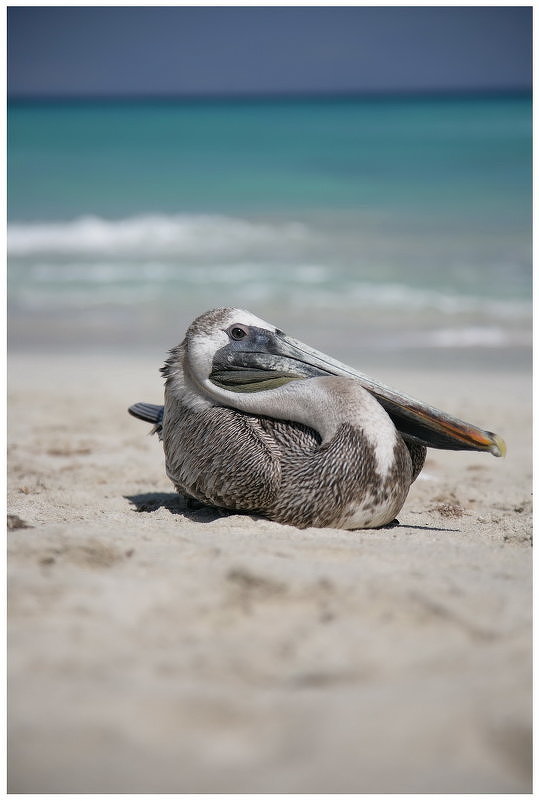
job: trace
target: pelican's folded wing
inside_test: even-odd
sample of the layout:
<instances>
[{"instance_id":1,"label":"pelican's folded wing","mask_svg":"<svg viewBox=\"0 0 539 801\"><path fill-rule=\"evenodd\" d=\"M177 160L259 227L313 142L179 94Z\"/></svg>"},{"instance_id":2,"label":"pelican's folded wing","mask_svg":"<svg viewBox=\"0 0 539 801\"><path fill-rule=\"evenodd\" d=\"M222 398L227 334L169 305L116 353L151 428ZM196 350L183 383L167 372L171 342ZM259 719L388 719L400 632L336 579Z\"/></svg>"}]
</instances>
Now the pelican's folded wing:
<instances>
[{"instance_id":1,"label":"pelican's folded wing","mask_svg":"<svg viewBox=\"0 0 539 801\"><path fill-rule=\"evenodd\" d=\"M195 412L179 405L175 411L167 410L167 421L163 439L167 474L179 491L210 505L241 511L247 511L263 514L273 503L280 487L281 473L278 447L262 426L258 418L240 413L234 410L221 407L211 407L199 412Z\"/></svg>"}]
</instances>

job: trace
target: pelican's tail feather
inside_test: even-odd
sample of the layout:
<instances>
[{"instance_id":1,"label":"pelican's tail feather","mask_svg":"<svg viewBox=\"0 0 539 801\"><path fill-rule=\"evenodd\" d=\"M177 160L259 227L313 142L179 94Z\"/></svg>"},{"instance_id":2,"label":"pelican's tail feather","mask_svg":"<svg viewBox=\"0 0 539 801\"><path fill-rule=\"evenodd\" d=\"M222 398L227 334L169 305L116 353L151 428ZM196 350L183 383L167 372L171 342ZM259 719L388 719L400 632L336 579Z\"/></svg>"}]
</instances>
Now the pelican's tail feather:
<instances>
[{"instance_id":1,"label":"pelican's tail feather","mask_svg":"<svg viewBox=\"0 0 539 801\"><path fill-rule=\"evenodd\" d=\"M150 433L157 433L161 437L162 426L162 422L164 410L164 406L143 402L138 402L128 408L128 412L133 416L145 422L152 423L154 427Z\"/></svg>"}]
</instances>

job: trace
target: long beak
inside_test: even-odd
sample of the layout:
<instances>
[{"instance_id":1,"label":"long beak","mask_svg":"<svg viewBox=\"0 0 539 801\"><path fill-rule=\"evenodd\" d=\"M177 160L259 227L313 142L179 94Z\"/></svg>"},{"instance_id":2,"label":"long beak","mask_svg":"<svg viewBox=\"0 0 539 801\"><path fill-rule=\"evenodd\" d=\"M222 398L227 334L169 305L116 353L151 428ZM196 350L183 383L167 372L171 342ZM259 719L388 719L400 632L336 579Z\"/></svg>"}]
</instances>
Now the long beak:
<instances>
[{"instance_id":1,"label":"long beak","mask_svg":"<svg viewBox=\"0 0 539 801\"><path fill-rule=\"evenodd\" d=\"M375 397L388 413L400 433L410 440L422 445L441 449L485 451L498 457L506 455L505 441L497 435L456 418L386 386L321 352L279 332L271 336L271 342L266 341L264 351L236 354L235 365L248 372L254 368L277 373L281 376L303 378L321 375L332 375L349 377L356 380Z\"/></svg>"}]
</instances>

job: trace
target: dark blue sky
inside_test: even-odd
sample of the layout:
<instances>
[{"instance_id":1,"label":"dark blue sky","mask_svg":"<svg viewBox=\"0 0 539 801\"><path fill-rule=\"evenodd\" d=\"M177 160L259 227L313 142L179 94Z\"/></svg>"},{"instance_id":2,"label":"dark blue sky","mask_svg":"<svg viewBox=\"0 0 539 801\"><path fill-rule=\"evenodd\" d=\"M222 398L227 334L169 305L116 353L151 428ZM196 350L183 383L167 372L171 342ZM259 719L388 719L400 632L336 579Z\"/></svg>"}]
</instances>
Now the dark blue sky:
<instances>
[{"instance_id":1,"label":"dark blue sky","mask_svg":"<svg viewBox=\"0 0 539 801\"><path fill-rule=\"evenodd\" d=\"M365 92L527 89L531 88L532 6L510 7L420 7L266 7L128 7L8 7L8 90L11 97L56 96L188 94L196 95L333 92Z\"/></svg>"}]
</instances>

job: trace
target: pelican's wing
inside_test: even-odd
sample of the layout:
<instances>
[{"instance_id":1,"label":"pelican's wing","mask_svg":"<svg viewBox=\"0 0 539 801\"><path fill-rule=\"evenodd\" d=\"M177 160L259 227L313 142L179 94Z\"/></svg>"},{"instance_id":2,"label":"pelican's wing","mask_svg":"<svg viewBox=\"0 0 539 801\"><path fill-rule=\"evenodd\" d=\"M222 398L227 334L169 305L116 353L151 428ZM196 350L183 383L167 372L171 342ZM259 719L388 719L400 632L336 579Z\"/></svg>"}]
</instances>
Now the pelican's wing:
<instances>
[{"instance_id":1,"label":"pelican's wing","mask_svg":"<svg viewBox=\"0 0 539 801\"><path fill-rule=\"evenodd\" d=\"M249 511L264 514L272 503L279 490L281 478L280 449L262 426L258 418L221 407L212 407L196 412L181 408L175 418L173 410L167 414L167 422L163 437L167 473L179 492L185 493L207 504L239 511Z\"/></svg>"}]
</instances>

